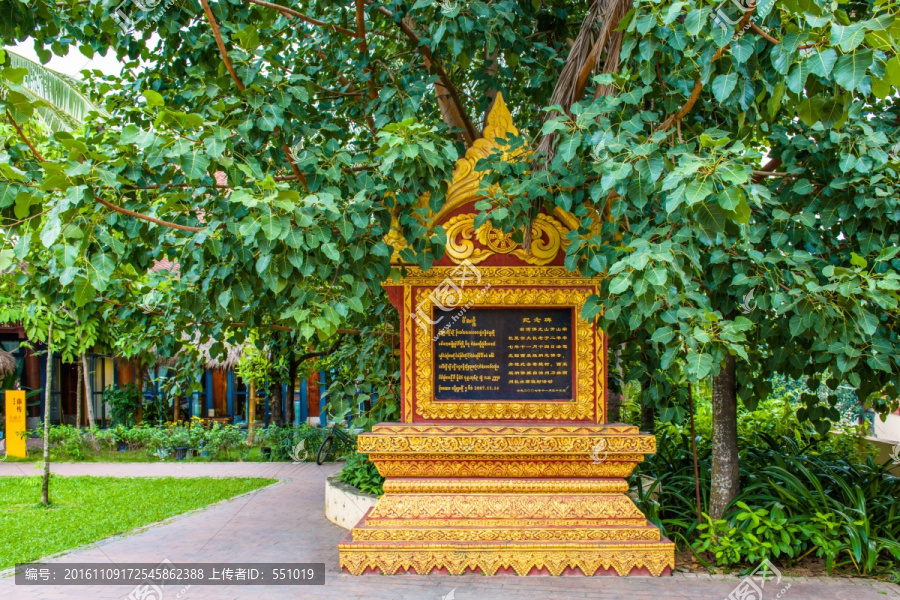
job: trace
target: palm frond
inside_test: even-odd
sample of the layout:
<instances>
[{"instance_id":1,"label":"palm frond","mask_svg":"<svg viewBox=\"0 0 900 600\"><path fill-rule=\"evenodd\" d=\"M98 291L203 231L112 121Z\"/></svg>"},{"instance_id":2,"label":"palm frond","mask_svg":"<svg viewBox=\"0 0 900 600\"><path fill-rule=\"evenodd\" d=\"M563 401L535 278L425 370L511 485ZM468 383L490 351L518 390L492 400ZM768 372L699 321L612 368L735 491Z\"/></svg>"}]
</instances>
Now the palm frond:
<instances>
[{"instance_id":1,"label":"palm frond","mask_svg":"<svg viewBox=\"0 0 900 600\"><path fill-rule=\"evenodd\" d=\"M73 130L80 127L91 111L106 115L104 111L87 98L81 91L81 83L72 77L62 74L7 49L10 61L10 67L27 70L22 84L23 92L33 100L38 101L37 112L38 117L52 132Z\"/></svg>"}]
</instances>

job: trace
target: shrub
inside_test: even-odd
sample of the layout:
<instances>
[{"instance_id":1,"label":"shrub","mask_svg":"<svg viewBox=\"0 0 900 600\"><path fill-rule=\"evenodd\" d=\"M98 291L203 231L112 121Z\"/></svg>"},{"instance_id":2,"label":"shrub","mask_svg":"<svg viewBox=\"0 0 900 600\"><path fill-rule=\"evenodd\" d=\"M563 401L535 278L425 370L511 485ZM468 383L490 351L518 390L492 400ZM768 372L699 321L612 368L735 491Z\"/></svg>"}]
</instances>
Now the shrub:
<instances>
[{"instance_id":1,"label":"shrub","mask_svg":"<svg viewBox=\"0 0 900 600\"><path fill-rule=\"evenodd\" d=\"M384 493L382 487L385 478L379 474L376 467L365 454L353 453L348 457L345 465L340 474L340 481L356 488L363 492L380 496Z\"/></svg>"},{"instance_id":2,"label":"shrub","mask_svg":"<svg viewBox=\"0 0 900 600\"><path fill-rule=\"evenodd\" d=\"M110 405L112 419L116 424L120 424L128 426L133 426L135 422L135 417L140 401L141 396L137 388L132 382L118 388L109 388L103 394L103 400Z\"/></svg>"}]
</instances>

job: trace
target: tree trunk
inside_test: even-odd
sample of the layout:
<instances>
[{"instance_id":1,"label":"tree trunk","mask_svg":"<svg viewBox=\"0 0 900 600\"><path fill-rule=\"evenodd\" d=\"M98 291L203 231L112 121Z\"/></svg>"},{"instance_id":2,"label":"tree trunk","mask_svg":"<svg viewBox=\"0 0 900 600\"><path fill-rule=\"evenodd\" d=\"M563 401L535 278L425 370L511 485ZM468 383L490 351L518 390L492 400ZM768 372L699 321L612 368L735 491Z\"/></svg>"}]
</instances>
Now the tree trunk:
<instances>
[{"instance_id":1,"label":"tree trunk","mask_svg":"<svg viewBox=\"0 0 900 600\"><path fill-rule=\"evenodd\" d=\"M144 387L142 366L140 361L136 361L134 364L134 379L138 394L138 404L135 416L135 425L140 425L143 417L143 387Z\"/></svg>"},{"instance_id":2,"label":"tree trunk","mask_svg":"<svg viewBox=\"0 0 900 600\"><path fill-rule=\"evenodd\" d=\"M79 364L77 377L76 396L76 427L81 429L82 423L83 384L83 371L81 367L81 361L79 358Z\"/></svg>"},{"instance_id":3,"label":"tree trunk","mask_svg":"<svg viewBox=\"0 0 900 600\"><path fill-rule=\"evenodd\" d=\"M621 415L622 393L609 392L607 398L607 415L606 422L611 423L616 423L621 422Z\"/></svg>"},{"instance_id":4,"label":"tree trunk","mask_svg":"<svg viewBox=\"0 0 900 600\"><path fill-rule=\"evenodd\" d=\"M89 429L93 429L95 426L95 420L93 411L92 394L90 375L86 353L82 353L81 357L84 383L86 413L87 413Z\"/></svg>"},{"instance_id":5,"label":"tree trunk","mask_svg":"<svg viewBox=\"0 0 900 600\"><path fill-rule=\"evenodd\" d=\"M49 448L50 442L49 438L51 407L52 371L53 356L52 349L53 323L51 320L48 326L47 351L45 398L43 432L43 476L41 496L41 503L46 506L50 504L49 493L49 479L50 475Z\"/></svg>"},{"instance_id":6,"label":"tree trunk","mask_svg":"<svg viewBox=\"0 0 900 600\"><path fill-rule=\"evenodd\" d=\"M248 432L247 443L252 445L254 442L256 411L256 402L255 385L251 382L248 386L248 398L247 396L248 407L247 411L248 417Z\"/></svg>"},{"instance_id":7,"label":"tree trunk","mask_svg":"<svg viewBox=\"0 0 900 600\"><path fill-rule=\"evenodd\" d=\"M710 508L710 515L717 520L723 516L726 506L740 493L739 466L739 459L737 441L737 414L736 369L735 357L729 355L720 374L713 378L712 393L712 462Z\"/></svg>"},{"instance_id":8,"label":"tree trunk","mask_svg":"<svg viewBox=\"0 0 900 600\"><path fill-rule=\"evenodd\" d=\"M289 362L289 380L287 390L288 393L286 406L288 407L286 418L289 423L293 424L297 417L294 413L294 400L296 393L296 381L298 362L292 359Z\"/></svg>"},{"instance_id":9,"label":"tree trunk","mask_svg":"<svg viewBox=\"0 0 900 600\"><path fill-rule=\"evenodd\" d=\"M614 350L614 368L618 376L618 393L609 393L608 396L607 416L606 421L609 423L616 423L621 422L621 406L624 398L625 376L621 358L622 351L624 347L624 343Z\"/></svg>"},{"instance_id":10,"label":"tree trunk","mask_svg":"<svg viewBox=\"0 0 900 600\"><path fill-rule=\"evenodd\" d=\"M173 422L178 423L180 419L180 415L181 395L174 395L173 398Z\"/></svg>"},{"instance_id":11,"label":"tree trunk","mask_svg":"<svg viewBox=\"0 0 900 600\"><path fill-rule=\"evenodd\" d=\"M647 397L650 384L649 380L642 384L641 405L641 431L654 434L655 430L656 408Z\"/></svg>"},{"instance_id":12,"label":"tree trunk","mask_svg":"<svg viewBox=\"0 0 900 600\"><path fill-rule=\"evenodd\" d=\"M272 406L271 410L272 418L275 424L280 427L284 427L284 421L282 407L282 384L279 382L270 385L270 401Z\"/></svg>"}]
</instances>

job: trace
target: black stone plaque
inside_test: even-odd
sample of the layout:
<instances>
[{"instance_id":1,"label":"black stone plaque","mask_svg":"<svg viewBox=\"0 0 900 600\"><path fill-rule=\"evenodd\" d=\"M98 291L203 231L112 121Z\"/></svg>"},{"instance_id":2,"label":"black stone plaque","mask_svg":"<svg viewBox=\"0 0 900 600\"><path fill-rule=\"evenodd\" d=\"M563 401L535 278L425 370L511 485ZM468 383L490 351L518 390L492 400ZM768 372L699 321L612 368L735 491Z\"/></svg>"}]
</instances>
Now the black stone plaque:
<instances>
[{"instance_id":1,"label":"black stone plaque","mask_svg":"<svg viewBox=\"0 0 900 600\"><path fill-rule=\"evenodd\" d=\"M445 321L435 325L434 355L434 400L490 401L499 400L523 400L568 401L572 399L574 350L572 340L573 308L466 308L443 314Z\"/></svg>"}]
</instances>

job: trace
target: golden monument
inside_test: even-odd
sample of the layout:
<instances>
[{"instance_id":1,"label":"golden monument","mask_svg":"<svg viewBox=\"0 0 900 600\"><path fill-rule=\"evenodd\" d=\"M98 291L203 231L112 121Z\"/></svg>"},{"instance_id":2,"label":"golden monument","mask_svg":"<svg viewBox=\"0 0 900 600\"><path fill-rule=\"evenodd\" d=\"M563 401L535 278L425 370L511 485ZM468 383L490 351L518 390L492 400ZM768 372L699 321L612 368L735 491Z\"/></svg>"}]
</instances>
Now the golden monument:
<instances>
[{"instance_id":1,"label":"golden monument","mask_svg":"<svg viewBox=\"0 0 900 600\"><path fill-rule=\"evenodd\" d=\"M382 423L359 437L359 451L367 454L385 478L384 495L339 546L341 568L350 573L467 573L664 575L674 567L674 545L659 534L628 496L626 479L645 455L655 451L655 438L630 425L606 423L606 337L600 329L580 315L587 299L598 290L599 279L586 279L563 267L569 231L578 228L578 219L561 209L540 216L533 222L531 250L527 252L511 237L486 225L474 230L479 176L473 165L503 145L508 134L519 134L499 93L483 135L457 163L445 204L429 220L431 226L443 225L448 238L445 256L427 271L406 265L404 278L383 284L401 316L402 423ZM398 252L406 243L396 229L386 238Z\"/></svg>"}]
</instances>

